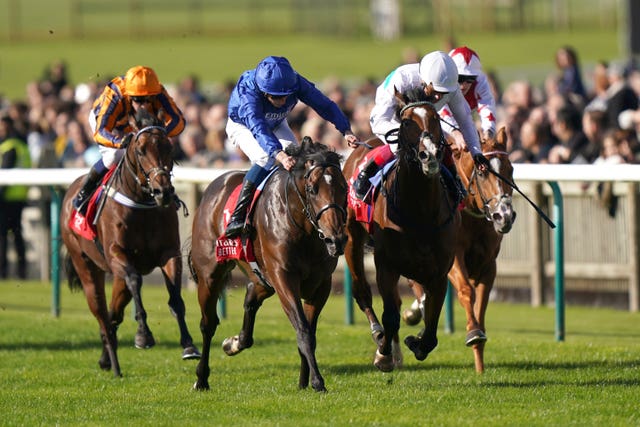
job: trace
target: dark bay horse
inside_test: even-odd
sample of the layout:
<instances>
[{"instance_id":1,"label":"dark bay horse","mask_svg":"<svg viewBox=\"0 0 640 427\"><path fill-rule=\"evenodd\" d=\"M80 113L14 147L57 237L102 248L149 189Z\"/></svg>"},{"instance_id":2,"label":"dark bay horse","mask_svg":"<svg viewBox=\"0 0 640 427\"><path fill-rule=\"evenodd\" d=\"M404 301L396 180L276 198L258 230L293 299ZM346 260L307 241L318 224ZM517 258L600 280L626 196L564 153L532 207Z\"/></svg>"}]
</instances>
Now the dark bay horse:
<instances>
[{"instance_id":1,"label":"dark bay horse","mask_svg":"<svg viewBox=\"0 0 640 427\"><path fill-rule=\"evenodd\" d=\"M406 337L405 342L419 360L424 360L437 344L437 327L447 288L447 274L453 262L456 230L461 219L456 207L441 179L440 164L445 142L437 110L420 88L410 92L396 95L399 105L398 113L401 123L398 133L397 163L383 182L380 194L375 202L372 231L377 284L383 303L382 328L373 309L371 289L366 279L363 259L365 243L369 237L366 227L357 220L353 209L348 209L347 228L349 239L344 253L352 276L354 298L368 319L377 348L374 364L381 371L393 371L394 359L392 352L392 341L399 331L401 301L398 290L398 281L401 275L420 283L429 296L426 303L425 332L421 337ZM364 145L352 152L343 169L344 177L351 177L368 150ZM382 143L377 139L367 142L374 146Z\"/></svg>"},{"instance_id":2,"label":"dark bay horse","mask_svg":"<svg viewBox=\"0 0 640 427\"><path fill-rule=\"evenodd\" d=\"M252 272L252 268L247 262L235 260L217 261L215 248L217 239L225 230L223 214L226 202L232 192L242 181L245 172L237 171L229 172L214 180L208 187L194 216L190 262L192 273L198 285L198 296L202 316L200 326L203 337L203 353L196 371L197 380L193 387L197 390L209 390L208 378L210 373L209 360L211 341L220 322L217 312L217 302L237 263L251 280L244 301L245 312L242 329L238 336L225 339L223 347L227 355L234 355L253 344L253 333L256 313L263 301L275 292L296 333L300 361L299 388L307 388L311 379L312 389L326 392L324 380L319 371L315 355L317 320L331 292L331 276L344 249L346 238L344 231L346 215L345 211L348 186L341 172L339 155L322 144L312 142L310 138L304 138L300 146L289 146L286 151L296 158L296 163L290 172L280 168L269 178L253 208L252 234L250 239L261 279Z\"/></svg>"},{"instance_id":3,"label":"dark bay horse","mask_svg":"<svg viewBox=\"0 0 640 427\"><path fill-rule=\"evenodd\" d=\"M103 207L96 224L96 237L93 241L79 236L70 227L69 221L74 213L72 202L82 183L82 176L71 185L63 201L61 216L61 235L67 250L65 263L70 286L83 288L90 310L98 320L103 347L99 364L102 369L112 369L115 376L122 376L117 355L117 327L123 321L124 309L133 297L138 328L135 339L136 348L147 348L154 345L155 341L146 321L146 313L141 300L142 277L157 267L161 269L169 295L169 306L178 323L184 359L200 357L185 324L185 305L181 296L182 262L180 247L177 201L171 179L173 165L172 146L161 120L142 110L137 116L135 126L137 131L129 143L122 159L112 176L108 197L103 194ZM111 302L108 311L105 292L105 272L113 273L113 286Z\"/></svg>"},{"instance_id":4,"label":"dark bay horse","mask_svg":"<svg viewBox=\"0 0 640 427\"><path fill-rule=\"evenodd\" d=\"M476 372L484 372L484 348L486 340L485 316L489 300L489 296L495 280L497 271L496 260L498 256L503 236L510 231L517 215L512 206L512 196L513 188L490 171L483 172L474 166L473 160L468 152L455 152L454 156L459 175L468 192L462 213L462 219L458 233L455 259L448 276L450 281L456 290L458 299L465 311L467 320L465 344L473 348ZM509 160L506 144L507 137L505 129L501 128L493 139L482 141L481 148L486 158L490 160L491 168L501 176L513 182L513 166ZM422 291L419 286L411 284L418 301L422 296Z\"/></svg>"}]
</instances>

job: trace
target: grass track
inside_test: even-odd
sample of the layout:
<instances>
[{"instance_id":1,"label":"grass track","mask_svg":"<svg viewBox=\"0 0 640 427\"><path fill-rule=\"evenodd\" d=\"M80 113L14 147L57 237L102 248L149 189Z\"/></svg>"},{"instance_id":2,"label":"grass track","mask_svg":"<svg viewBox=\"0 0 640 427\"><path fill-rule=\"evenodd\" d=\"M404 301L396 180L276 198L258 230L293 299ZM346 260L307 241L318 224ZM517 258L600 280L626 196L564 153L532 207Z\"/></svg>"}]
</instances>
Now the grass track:
<instances>
[{"instance_id":1,"label":"grass track","mask_svg":"<svg viewBox=\"0 0 640 427\"><path fill-rule=\"evenodd\" d=\"M532 308L525 305L492 304L489 308L485 375L474 374L471 351L462 344L464 338L462 310L456 305L454 335L439 334L440 344L425 362L418 362L405 352L405 368L389 374L378 372L371 364L374 349L362 313L355 313L356 325L345 325L343 296L332 296L319 323L317 357L329 391L326 395L297 389L298 359L294 333L275 297L266 302L258 316L255 346L233 359L224 355L219 346L223 338L236 333L240 328L243 290L231 289L227 298L228 318L223 320L214 339L211 360L211 392L200 393L190 390L195 378L195 362L180 360L177 327L166 307L167 296L163 287L147 285L142 289L150 324L158 343L155 348L145 351L132 348L136 325L129 313L119 331L122 379L114 379L110 373L100 371L96 363L100 352L97 323L87 308L83 295L62 289L62 315L54 319L50 313L51 285L35 282L0 282L0 369L2 425L174 425L305 426L350 425L392 426L435 425L532 426L567 425L619 426L640 425L640 413L636 407L640 393L640 331L637 326L638 314L610 310L568 307L566 311L566 341L559 343L554 340L554 311L550 308ZM199 320L195 291L184 290L188 324L196 342L200 347ZM415 332L413 327L401 326L402 336Z\"/></svg>"}]
</instances>

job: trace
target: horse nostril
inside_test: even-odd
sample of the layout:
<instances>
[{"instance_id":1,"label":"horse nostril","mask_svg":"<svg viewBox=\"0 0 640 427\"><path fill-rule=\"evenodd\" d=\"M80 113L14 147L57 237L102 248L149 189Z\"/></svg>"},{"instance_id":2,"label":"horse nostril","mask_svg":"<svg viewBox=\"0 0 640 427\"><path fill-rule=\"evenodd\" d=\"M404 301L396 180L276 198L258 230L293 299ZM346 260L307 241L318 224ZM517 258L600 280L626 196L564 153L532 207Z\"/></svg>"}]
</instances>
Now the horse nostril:
<instances>
[{"instance_id":1,"label":"horse nostril","mask_svg":"<svg viewBox=\"0 0 640 427\"><path fill-rule=\"evenodd\" d=\"M424 151L422 151L418 153L418 158L421 160L426 160L428 157L427 153Z\"/></svg>"}]
</instances>

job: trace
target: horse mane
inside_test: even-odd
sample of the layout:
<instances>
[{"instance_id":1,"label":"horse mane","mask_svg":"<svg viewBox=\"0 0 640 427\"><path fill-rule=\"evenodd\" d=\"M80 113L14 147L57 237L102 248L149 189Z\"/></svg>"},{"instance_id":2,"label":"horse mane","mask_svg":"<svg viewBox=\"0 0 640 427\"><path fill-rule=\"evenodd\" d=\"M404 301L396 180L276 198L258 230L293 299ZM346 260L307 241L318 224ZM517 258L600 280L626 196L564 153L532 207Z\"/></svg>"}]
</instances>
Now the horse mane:
<instances>
[{"instance_id":1,"label":"horse mane","mask_svg":"<svg viewBox=\"0 0 640 427\"><path fill-rule=\"evenodd\" d=\"M139 109L135 116L135 121L137 129L142 129L146 127L153 126L159 126L164 127L164 124L160 118L149 111L144 109Z\"/></svg>"},{"instance_id":2,"label":"horse mane","mask_svg":"<svg viewBox=\"0 0 640 427\"><path fill-rule=\"evenodd\" d=\"M401 93L396 90L396 96L401 102L397 103L396 113L399 117L401 111L407 104L419 102L428 102L432 103L435 101L434 97L426 94L422 86L410 88Z\"/></svg>"},{"instance_id":3,"label":"horse mane","mask_svg":"<svg viewBox=\"0 0 640 427\"><path fill-rule=\"evenodd\" d=\"M319 142L313 142L311 138L305 135L300 145L295 144L291 144L286 148L285 152L296 159L296 162L291 172L298 171L304 171L306 162L310 162L314 164L329 164L334 165L340 168L342 156L328 147L328 146Z\"/></svg>"}]
</instances>

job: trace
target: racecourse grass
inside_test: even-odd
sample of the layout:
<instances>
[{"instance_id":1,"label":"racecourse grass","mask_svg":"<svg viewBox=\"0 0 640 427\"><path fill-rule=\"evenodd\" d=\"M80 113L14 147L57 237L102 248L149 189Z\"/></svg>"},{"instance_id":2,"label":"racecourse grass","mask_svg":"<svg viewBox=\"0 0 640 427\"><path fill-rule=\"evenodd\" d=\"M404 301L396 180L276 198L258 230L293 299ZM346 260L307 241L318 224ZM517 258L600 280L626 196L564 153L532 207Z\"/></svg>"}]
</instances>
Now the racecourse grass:
<instances>
[{"instance_id":1,"label":"racecourse grass","mask_svg":"<svg viewBox=\"0 0 640 427\"><path fill-rule=\"evenodd\" d=\"M381 373L371 365L374 349L363 314L355 312L355 325L346 325L344 296L332 295L319 322L317 357L328 388L326 395L297 388L299 362L293 330L275 297L266 301L258 315L254 347L233 358L225 356L220 347L221 340L240 331L243 289L229 289L227 296L227 319L223 319L212 344L210 392L193 392L196 362L181 360L177 327L166 306L167 296L163 286L146 285L142 290L150 324L158 345L149 350L134 349L135 323L129 310L119 331L122 378L117 379L97 367L100 349L97 325L81 293L71 293L65 286L61 291L61 317L51 315L51 286L47 283L0 281L0 391L1 425L87 425L98 426L135 425L338 426L342 425L375 426L431 425L532 426L567 425L620 426L640 425L640 356L638 314L604 309L566 307L566 341L558 343L554 337L554 308L532 308L526 305L492 303L489 308L485 374L474 373L471 349L464 347L463 312L455 305L455 333L446 335L441 328L439 345L424 362L418 362L405 350L405 367L392 373ZM183 293L187 307L187 321L196 344L201 347L196 292L185 288ZM404 325L400 328L403 337L418 330Z\"/></svg>"}]
</instances>

